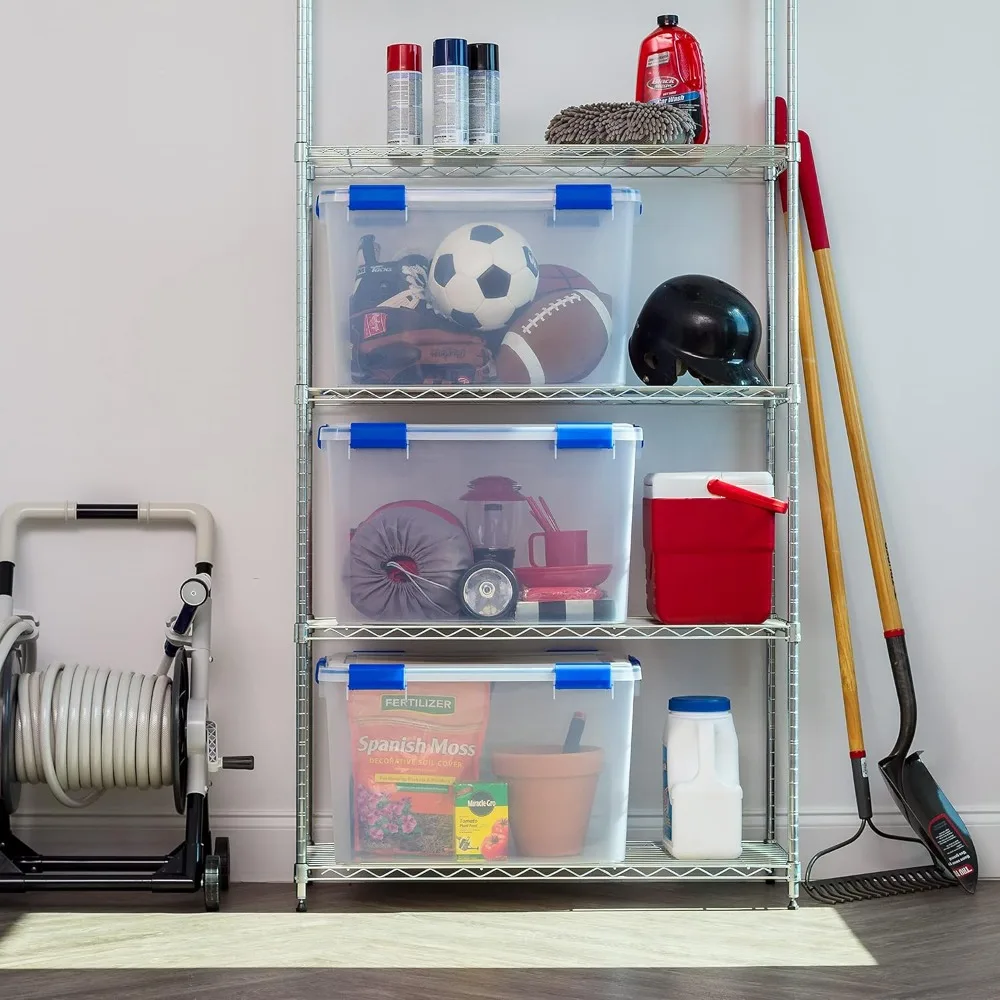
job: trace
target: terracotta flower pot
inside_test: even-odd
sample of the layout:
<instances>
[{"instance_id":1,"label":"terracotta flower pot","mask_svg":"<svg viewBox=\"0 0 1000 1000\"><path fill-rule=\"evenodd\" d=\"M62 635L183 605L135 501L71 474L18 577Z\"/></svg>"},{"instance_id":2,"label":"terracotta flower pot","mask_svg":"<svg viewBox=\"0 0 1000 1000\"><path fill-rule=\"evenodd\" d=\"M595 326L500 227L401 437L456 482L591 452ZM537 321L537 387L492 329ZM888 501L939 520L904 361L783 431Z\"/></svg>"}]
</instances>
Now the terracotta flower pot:
<instances>
[{"instance_id":1,"label":"terracotta flower pot","mask_svg":"<svg viewBox=\"0 0 1000 1000\"><path fill-rule=\"evenodd\" d=\"M529 857L556 857L580 854L583 848L599 776L604 762L603 749L584 746L576 753L563 753L560 745L515 747L496 751L493 755L493 770L497 778L508 783L510 825L513 839L520 854Z\"/></svg>"}]
</instances>

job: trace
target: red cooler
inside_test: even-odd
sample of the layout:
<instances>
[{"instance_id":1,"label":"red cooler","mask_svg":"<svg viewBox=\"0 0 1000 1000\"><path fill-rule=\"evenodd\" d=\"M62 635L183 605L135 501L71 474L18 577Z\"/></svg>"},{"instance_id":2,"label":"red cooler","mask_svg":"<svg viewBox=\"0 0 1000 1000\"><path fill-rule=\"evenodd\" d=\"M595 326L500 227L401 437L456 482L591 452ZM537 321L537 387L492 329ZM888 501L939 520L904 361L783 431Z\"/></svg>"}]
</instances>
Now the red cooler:
<instances>
[{"instance_id":1,"label":"red cooler","mask_svg":"<svg viewBox=\"0 0 1000 1000\"><path fill-rule=\"evenodd\" d=\"M774 514L786 512L788 503L774 499L773 478L766 472L659 473L646 476L644 483L643 522L648 612L663 624L760 624L770 617L772 609L772 563L775 541Z\"/></svg>"}]
</instances>

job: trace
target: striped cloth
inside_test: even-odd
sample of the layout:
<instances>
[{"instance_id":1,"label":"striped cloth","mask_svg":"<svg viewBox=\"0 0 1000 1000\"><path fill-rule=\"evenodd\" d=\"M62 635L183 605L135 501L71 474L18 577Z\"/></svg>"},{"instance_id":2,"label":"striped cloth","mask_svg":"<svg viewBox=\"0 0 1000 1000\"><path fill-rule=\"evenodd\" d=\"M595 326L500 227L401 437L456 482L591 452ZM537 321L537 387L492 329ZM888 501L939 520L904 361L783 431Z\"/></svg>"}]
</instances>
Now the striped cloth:
<instances>
[{"instance_id":1,"label":"striped cloth","mask_svg":"<svg viewBox=\"0 0 1000 1000\"><path fill-rule=\"evenodd\" d=\"M518 601L515 612L515 620L519 622L611 622L621 619L616 613L615 601L609 599L593 600L545 601Z\"/></svg>"}]
</instances>

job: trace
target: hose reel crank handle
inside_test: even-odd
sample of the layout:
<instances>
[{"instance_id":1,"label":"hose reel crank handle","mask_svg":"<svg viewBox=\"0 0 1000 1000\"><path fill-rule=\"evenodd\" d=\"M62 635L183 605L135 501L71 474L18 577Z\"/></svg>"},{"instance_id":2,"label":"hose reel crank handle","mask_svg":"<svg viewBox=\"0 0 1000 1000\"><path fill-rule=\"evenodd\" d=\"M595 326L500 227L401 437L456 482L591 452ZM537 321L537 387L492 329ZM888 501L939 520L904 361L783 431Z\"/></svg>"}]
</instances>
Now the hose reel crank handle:
<instances>
[{"instance_id":1,"label":"hose reel crank handle","mask_svg":"<svg viewBox=\"0 0 1000 1000\"><path fill-rule=\"evenodd\" d=\"M255 765L255 758L251 755L245 756L224 756L222 759L222 769L253 770Z\"/></svg>"},{"instance_id":2,"label":"hose reel crank handle","mask_svg":"<svg viewBox=\"0 0 1000 1000\"><path fill-rule=\"evenodd\" d=\"M211 576L207 573L199 573L185 580L180 589L180 597L183 605L169 629L177 636L182 637L187 634L197 612L211 597ZM171 661L181 647L169 638L164 643L164 653Z\"/></svg>"},{"instance_id":3,"label":"hose reel crank handle","mask_svg":"<svg viewBox=\"0 0 1000 1000\"><path fill-rule=\"evenodd\" d=\"M206 735L207 767L210 774L223 770L254 770L255 764L255 759L252 755L230 756L222 756L219 751L219 742L218 727L214 721L209 720L206 724Z\"/></svg>"}]
</instances>

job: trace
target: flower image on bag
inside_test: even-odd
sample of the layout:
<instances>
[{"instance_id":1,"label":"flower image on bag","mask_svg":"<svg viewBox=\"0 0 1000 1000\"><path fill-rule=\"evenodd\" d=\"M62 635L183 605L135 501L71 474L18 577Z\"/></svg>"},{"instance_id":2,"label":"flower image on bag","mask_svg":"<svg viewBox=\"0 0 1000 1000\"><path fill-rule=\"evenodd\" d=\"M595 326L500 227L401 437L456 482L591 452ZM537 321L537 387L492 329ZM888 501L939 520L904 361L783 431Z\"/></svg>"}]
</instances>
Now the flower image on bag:
<instances>
[{"instance_id":1,"label":"flower image on bag","mask_svg":"<svg viewBox=\"0 0 1000 1000\"><path fill-rule=\"evenodd\" d=\"M422 835L412 811L412 799L408 797L401 800L394 801L388 793L375 791L363 785L357 788L356 803L358 822L362 838L367 844L381 845L396 842L405 847L408 840L412 840Z\"/></svg>"},{"instance_id":2,"label":"flower image on bag","mask_svg":"<svg viewBox=\"0 0 1000 1000\"><path fill-rule=\"evenodd\" d=\"M454 854L454 786L457 781L475 781L479 776L483 741L488 721L490 687L489 683L412 684L404 691L352 691L348 703L352 749L354 851L365 854L390 855L447 856Z\"/></svg>"}]
</instances>

